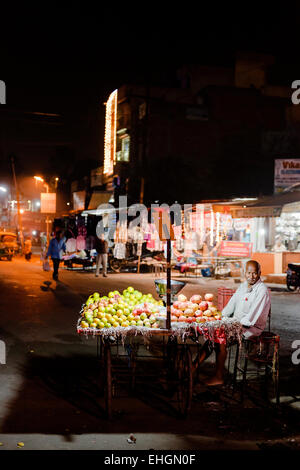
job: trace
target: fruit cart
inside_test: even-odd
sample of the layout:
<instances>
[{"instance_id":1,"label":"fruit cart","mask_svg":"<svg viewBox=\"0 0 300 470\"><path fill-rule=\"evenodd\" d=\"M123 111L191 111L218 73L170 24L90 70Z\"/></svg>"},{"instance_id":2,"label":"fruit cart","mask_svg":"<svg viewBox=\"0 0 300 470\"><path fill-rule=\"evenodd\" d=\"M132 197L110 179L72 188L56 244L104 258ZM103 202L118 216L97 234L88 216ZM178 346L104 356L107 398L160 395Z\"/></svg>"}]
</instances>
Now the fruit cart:
<instances>
[{"instance_id":1,"label":"fruit cart","mask_svg":"<svg viewBox=\"0 0 300 470\"><path fill-rule=\"evenodd\" d=\"M239 324L229 319L224 320L214 317L201 318L202 322L196 323L196 317L187 317L185 322L174 322L170 328L166 328L167 316L159 318L151 327L138 325L129 325L125 322L123 326L105 328L89 327L82 327L82 317L78 319L77 332L87 336L91 335L97 337L97 355L102 360L104 375L104 391L106 412L109 419L112 414L112 401L114 393L114 384L118 383L115 373L116 366L112 365L112 348L116 347L127 342L128 365L127 369L133 390L136 382L136 366L139 358L144 356L138 355L139 343L149 344L156 342L163 354L159 355L147 356L155 360L162 359L163 367L156 367L156 377L166 377L167 388L171 395L178 413L182 417L186 416L191 409L193 387L192 372L192 349L200 343L200 339L204 336L213 340L216 331L223 329L227 337L234 341L241 340L242 329ZM171 281L171 299L174 306L181 302L174 298L185 284L181 281ZM166 280L158 278L155 282L158 294L162 299L166 299ZM201 295L194 296L195 302L201 300Z\"/></svg>"},{"instance_id":2,"label":"fruit cart","mask_svg":"<svg viewBox=\"0 0 300 470\"><path fill-rule=\"evenodd\" d=\"M161 300L157 301L149 294L145 296L130 286L124 290L122 295L117 291L111 292L101 300L99 293L90 296L82 310L77 326L78 334L93 335L97 337L97 349L103 361L105 370L104 379L104 386L106 410L108 418L112 416L113 375L111 345L121 340L124 345L126 339L130 338L132 347L128 350L132 388L135 386L135 375L138 349L137 344L139 339L149 342L155 338L162 341L163 357L167 372L167 377L176 398L176 403L178 411L181 416L186 416L191 408L193 383L192 376L192 360L190 339L197 343L201 335L214 342L215 334L219 334L221 330L228 340L241 342L242 334L242 328L240 324L229 319L222 320L219 312L212 302L213 294L206 294L204 302L201 295L192 296L189 303L184 295L177 295L186 283L181 281L171 280L171 239L175 238L169 223L170 233L166 239L167 245L167 271L166 279L155 279L156 290ZM161 214L156 217L160 240L164 240L162 233L162 219ZM164 305L165 312L161 312L159 305ZM152 306L148 306L146 299Z\"/></svg>"}]
</instances>

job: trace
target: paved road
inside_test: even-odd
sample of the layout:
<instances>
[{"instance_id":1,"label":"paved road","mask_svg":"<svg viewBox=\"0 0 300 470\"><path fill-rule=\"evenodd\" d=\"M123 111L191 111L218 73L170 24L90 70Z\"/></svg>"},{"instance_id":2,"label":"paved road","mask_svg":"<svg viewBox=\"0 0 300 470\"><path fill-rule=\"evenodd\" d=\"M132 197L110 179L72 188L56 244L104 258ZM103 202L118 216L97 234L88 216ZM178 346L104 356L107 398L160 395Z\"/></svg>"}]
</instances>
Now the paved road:
<instances>
[{"instance_id":1,"label":"paved road","mask_svg":"<svg viewBox=\"0 0 300 470\"><path fill-rule=\"evenodd\" d=\"M144 388L139 389L138 396L121 396L114 401L114 419L110 423L104 418L103 399L99 396L102 371L95 356L95 339L78 337L75 328L80 306L91 292L98 291L103 294L112 289L122 290L130 284L143 291L155 294L154 275L146 274L116 274L97 278L91 273L60 270L60 282L51 281L51 273L43 272L39 259L35 257L29 263L17 258L10 262L0 262L0 340L5 341L7 352L6 365L0 365L0 441L4 444L0 449L15 448L17 442L23 441L28 449L131 449L126 438L133 432L137 438L136 449L176 449L235 448L258 449L260 445L268 445L267 440L274 444L278 438L286 445L296 445L298 432L296 414L299 407L300 392L298 383L300 366L292 365L291 358L293 341L300 338L299 294L273 292L272 297L272 329L281 335L281 393L290 404L278 413L271 408L260 407L247 400L242 410L238 403L228 400L212 391L205 391L200 400L196 397L193 403L193 412L187 420L179 422L167 400ZM188 282L183 291L189 296L194 293L216 292L219 285L224 285L224 281L220 281L186 278ZM212 370L209 362L204 368ZM236 287L233 281L225 284ZM237 426L236 413L240 416ZM288 440L293 436L294 442Z\"/></svg>"}]
</instances>

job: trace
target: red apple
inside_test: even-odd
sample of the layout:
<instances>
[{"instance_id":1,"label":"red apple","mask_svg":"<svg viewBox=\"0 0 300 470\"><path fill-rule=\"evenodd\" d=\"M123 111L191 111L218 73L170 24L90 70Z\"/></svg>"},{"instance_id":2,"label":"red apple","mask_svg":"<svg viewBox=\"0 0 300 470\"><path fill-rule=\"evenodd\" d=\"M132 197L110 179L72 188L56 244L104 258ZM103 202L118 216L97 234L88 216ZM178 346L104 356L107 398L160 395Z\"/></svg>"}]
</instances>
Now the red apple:
<instances>
[{"instance_id":1,"label":"red apple","mask_svg":"<svg viewBox=\"0 0 300 470\"><path fill-rule=\"evenodd\" d=\"M200 310L198 310L194 313L195 317L202 317L203 316L203 312Z\"/></svg>"},{"instance_id":2,"label":"red apple","mask_svg":"<svg viewBox=\"0 0 300 470\"><path fill-rule=\"evenodd\" d=\"M187 301L187 297L185 295L181 294L179 294L178 297L178 301L183 302Z\"/></svg>"}]
</instances>

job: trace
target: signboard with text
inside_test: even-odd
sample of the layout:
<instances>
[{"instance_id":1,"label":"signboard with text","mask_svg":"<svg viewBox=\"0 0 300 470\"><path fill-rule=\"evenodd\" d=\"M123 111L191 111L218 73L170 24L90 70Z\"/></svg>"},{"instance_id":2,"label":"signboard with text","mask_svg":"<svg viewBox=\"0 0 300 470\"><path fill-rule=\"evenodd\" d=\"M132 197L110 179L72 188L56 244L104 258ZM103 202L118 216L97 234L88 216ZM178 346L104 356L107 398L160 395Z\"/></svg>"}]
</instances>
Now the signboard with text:
<instances>
[{"instance_id":1,"label":"signboard with text","mask_svg":"<svg viewBox=\"0 0 300 470\"><path fill-rule=\"evenodd\" d=\"M243 257L247 258L251 257L252 249L252 243L247 242L229 241L222 241L220 247L218 255L220 256L229 257Z\"/></svg>"},{"instance_id":2,"label":"signboard with text","mask_svg":"<svg viewBox=\"0 0 300 470\"><path fill-rule=\"evenodd\" d=\"M275 159L274 178L274 192L279 193L293 184L300 183L300 159L287 158L283 159Z\"/></svg>"},{"instance_id":3,"label":"signboard with text","mask_svg":"<svg viewBox=\"0 0 300 470\"><path fill-rule=\"evenodd\" d=\"M56 213L56 193L41 193L41 201L40 212L43 213Z\"/></svg>"}]
</instances>

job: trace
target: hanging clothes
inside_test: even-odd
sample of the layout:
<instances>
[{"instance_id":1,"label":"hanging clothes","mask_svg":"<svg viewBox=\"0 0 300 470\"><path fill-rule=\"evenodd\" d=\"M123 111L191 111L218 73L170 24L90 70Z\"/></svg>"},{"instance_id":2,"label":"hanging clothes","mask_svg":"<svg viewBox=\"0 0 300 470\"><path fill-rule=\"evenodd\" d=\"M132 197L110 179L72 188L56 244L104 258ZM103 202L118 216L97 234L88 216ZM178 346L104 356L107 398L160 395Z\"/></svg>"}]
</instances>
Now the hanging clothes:
<instances>
[{"instance_id":1,"label":"hanging clothes","mask_svg":"<svg viewBox=\"0 0 300 470\"><path fill-rule=\"evenodd\" d=\"M91 250L95 248L95 243L96 237L91 235L86 237L86 248L87 250Z\"/></svg>"},{"instance_id":2,"label":"hanging clothes","mask_svg":"<svg viewBox=\"0 0 300 470\"><path fill-rule=\"evenodd\" d=\"M76 239L74 238L69 238L66 242L66 251L69 253L75 252L76 250Z\"/></svg>"},{"instance_id":3,"label":"hanging clothes","mask_svg":"<svg viewBox=\"0 0 300 470\"><path fill-rule=\"evenodd\" d=\"M124 243L116 243L114 247L113 254L115 258L120 259L125 259L126 257L126 244Z\"/></svg>"},{"instance_id":4,"label":"hanging clothes","mask_svg":"<svg viewBox=\"0 0 300 470\"><path fill-rule=\"evenodd\" d=\"M82 235L79 235L76 240L76 249L79 251L84 250L86 248L86 244L85 239Z\"/></svg>"}]
</instances>

